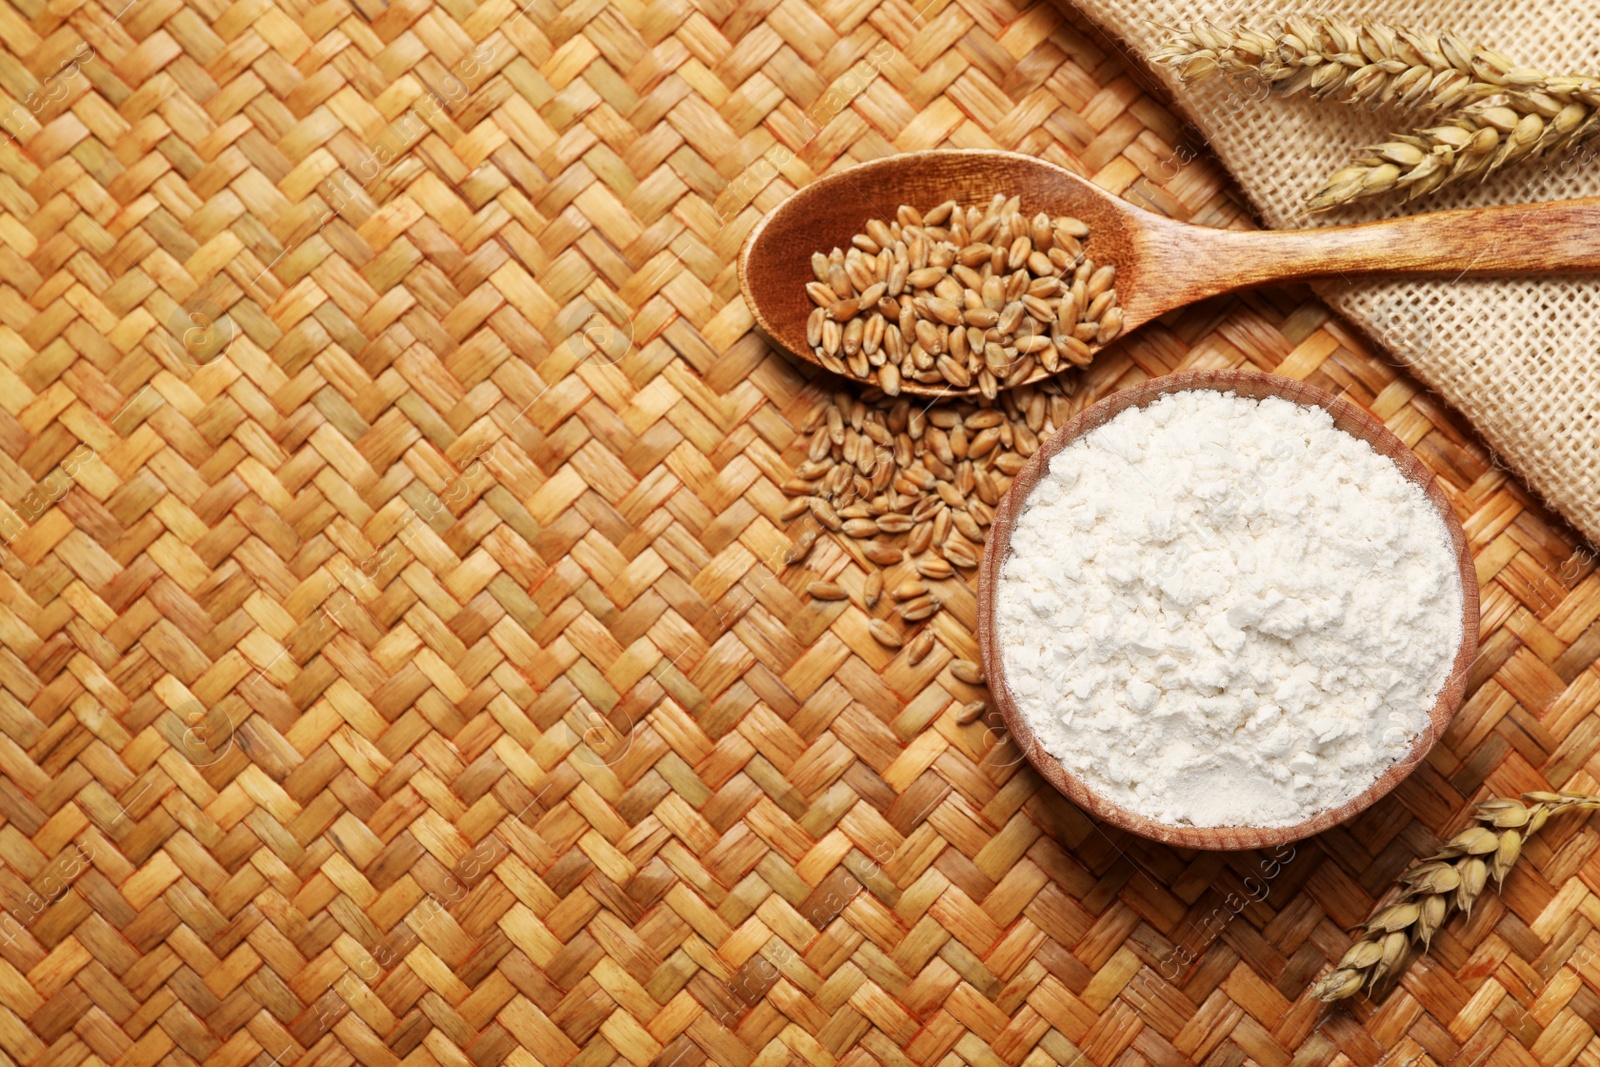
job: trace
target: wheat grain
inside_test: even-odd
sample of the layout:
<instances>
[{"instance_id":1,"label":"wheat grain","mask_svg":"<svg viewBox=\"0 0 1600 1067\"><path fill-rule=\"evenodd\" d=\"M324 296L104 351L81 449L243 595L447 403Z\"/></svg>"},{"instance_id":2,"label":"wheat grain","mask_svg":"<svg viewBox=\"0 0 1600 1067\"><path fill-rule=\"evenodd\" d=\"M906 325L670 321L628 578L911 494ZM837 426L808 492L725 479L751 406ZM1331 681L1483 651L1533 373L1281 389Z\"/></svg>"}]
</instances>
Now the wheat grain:
<instances>
[{"instance_id":1,"label":"wheat grain","mask_svg":"<svg viewBox=\"0 0 1600 1067\"><path fill-rule=\"evenodd\" d=\"M984 674L981 666L975 662L967 660L955 660L950 665L952 675L961 682L971 685L980 685L984 683Z\"/></svg>"},{"instance_id":2,"label":"wheat grain","mask_svg":"<svg viewBox=\"0 0 1600 1067\"><path fill-rule=\"evenodd\" d=\"M812 549L817 539L817 531L809 529L801 532L792 545L786 552L784 558L786 563L791 565L803 561Z\"/></svg>"},{"instance_id":3,"label":"wheat grain","mask_svg":"<svg viewBox=\"0 0 1600 1067\"><path fill-rule=\"evenodd\" d=\"M905 622L919 622L928 619L942 608L942 602L937 596L927 595L897 606L896 612Z\"/></svg>"},{"instance_id":4,"label":"wheat grain","mask_svg":"<svg viewBox=\"0 0 1600 1067\"><path fill-rule=\"evenodd\" d=\"M904 557L904 550L876 542L869 542L863 549L864 554L873 562L885 567L894 565L902 561Z\"/></svg>"},{"instance_id":5,"label":"wheat grain","mask_svg":"<svg viewBox=\"0 0 1600 1067\"><path fill-rule=\"evenodd\" d=\"M1542 827L1549 818L1573 810L1600 810L1600 797L1574 793L1531 792L1523 794L1522 801L1495 798L1478 803L1474 816L1477 823L1454 836L1438 852L1402 875L1396 900L1380 909L1366 922L1362 936L1314 986L1311 994L1326 1002L1344 999L1396 975L1413 945L1420 943L1424 951L1454 908L1469 913L1492 876L1498 887L1521 853L1523 842Z\"/></svg>"},{"instance_id":6,"label":"wheat grain","mask_svg":"<svg viewBox=\"0 0 1600 1067\"><path fill-rule=\"evenodd\" d=\"M869 621L868 628L871 635L877 642L889 648L898 649L902 647L904 641L900 633L883 620L873 619Z\"/></svg>"},{"instance_id":7,"label":"wheat grain","mask_svg":"<svg viewBox=\"0 0 1600 1067\"><path fill-rule=\"evenodd\" d=\"M963 706L956 716L956 722L960 725L968 725L976 721L984 715L987 709L987 702L983 700L974 700Z\"/></svg>"}]
</instances>

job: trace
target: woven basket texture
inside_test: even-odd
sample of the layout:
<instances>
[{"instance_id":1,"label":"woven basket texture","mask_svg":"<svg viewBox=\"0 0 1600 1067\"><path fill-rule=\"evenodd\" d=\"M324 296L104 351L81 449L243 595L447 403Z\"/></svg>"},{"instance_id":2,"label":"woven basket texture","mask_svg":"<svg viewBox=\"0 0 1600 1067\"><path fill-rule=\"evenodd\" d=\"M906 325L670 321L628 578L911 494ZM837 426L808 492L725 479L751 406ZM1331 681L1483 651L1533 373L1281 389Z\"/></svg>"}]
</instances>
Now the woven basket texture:
<instances>
[{"instance_id":1,"label":"woven basket texture","mask_svg":"<svg viewBox=\"0 0 1600 1067\"><path fill-rule=\"evenodd\" d=\"M1346 277L1316 284L1315 290L1469 418L1507 465L1600 545L1600 275L1559 278L1474 278L1372 281ZM1600 196L1595 144L1506 167L1481 183L1469 182L1405 204L1392 195L1314 216L1304 216L1302 199L1361 149L1432 122L1421 112L1339 106L1302 97L1280 98L1262 93L1260 86L1215 80L1178 88L1173 72L1163 66L1153 74L1178 94L1180 108L1232 172L1263 222L1276 227L1341 224L1456 207ZM1118 39L1129 55L1146 55L1171 36L1160 28L1200 18L1266 28L1277 15L1318 13L1458 34L1551 72L1600 76L1600 9L1581 0L1542 0L1534 5L1443 0L1422 6L1406 0L1332 0L1311 10L1286 0L1084 0L1083 8Z\"/></svg>"},{"instance_id":2,"label":"woven basket texture","mask_svg":"<svg viewBox=\"0 0 1600 1067\"><path fill-rule=\"evenodd\" d=\"M1472 798L1548 786L1596 789L1600 573L1573 531L1540 506L1459 416L1304 288L1276 288L1200 305L1141 331L1073 381L1072 406L1177 368L1252 366L1317 384L1373 411L1436 471L1477 554L1485 635L1465 706L1424 768L1356 821L1290 849L1226 855L1179 852L1095 824L1040 781L993 724L955 722L981 690L953 677L954 658L976 659L970 582L941 581L936 650L918 666L871 641L859 595L869 567L855 543L824 535L802 567L773 562L810 521L781 522L806 415L837 383L798 368L754 336L733 272L739 244L759 215L812 176L895 151L967 145L1035 152L1201 224L1250 226L1219 165L1193 150L1147 76L1082 17L1051 3L749 0L432 3L9 0L0 10L6 142L0 149L0 495L6 502L0 617L0 1064L820 1066L1562 1064L1599 1062L1600 836L1576 817L1545 828L1504 888L1444 931L1389 998L1326 1012L1305 991L1399 870L1463 823ZM855 599L818 604L804 594L815 579L838 579Z\"/></svg>"}]
</instances>

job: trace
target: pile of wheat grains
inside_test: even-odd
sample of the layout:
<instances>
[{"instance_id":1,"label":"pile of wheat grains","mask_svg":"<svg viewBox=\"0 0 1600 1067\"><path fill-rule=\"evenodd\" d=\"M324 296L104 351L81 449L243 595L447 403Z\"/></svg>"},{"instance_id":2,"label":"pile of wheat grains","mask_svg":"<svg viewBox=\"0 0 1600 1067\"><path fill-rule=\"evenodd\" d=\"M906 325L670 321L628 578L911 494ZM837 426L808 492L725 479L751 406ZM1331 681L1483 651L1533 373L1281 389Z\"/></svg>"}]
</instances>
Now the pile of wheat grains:
<instances>
[{"instance_id":1,"label":"pile of wheat grains","mask_svg":"<svg viewBox=\"0 0 1600 1067\"><path fill-rule=\"evenodd\" d=\"M906 645L908 628L931 618L944 607L936 590L928 585L977 568L999 498L1041 442L1074 413L1074 378L1052 379L1006 391L993 401L980 397L958 402L889 397L872 388L859 397L840 391L814 407L801 430L809 436L805 458L781 489L793 499L780 516L787 522L810 515L821 528L859 542L863 556L881 569L868 573L863 606L870 611L884 594L894 599L899 627L876 617L868 624L874 638L889 649ZM800 532L785 561L793 565L805 559L816 541L816 528ZM909 657L914 665L931 651L934 635L925 629L910 640ZM835 583L818 581L808 587L814 599L843 599L847 594ZM974 684L983 680L975 663L960 660L952 667L959 679ZM883 570L900 566L909 576L886 588ZM979 701L963 712L967 722L983 711Z\"/></svg>"},{"instance_id":2,"label":"pile of wheat grains","mask_svg":"<svg viewBox=\"0 0 1600 1067\"><path fill-rule=\"evenodd\" d=\"M960 208L952 199L925 213L903 204L892 221L870 220L848 249L814 254L807 294L815 306L807 322L807 341L820 364L835 372L875 384L890 396L899 395L904 382L975 390L993 401L1003 389L1091 361L1095 348L1119 336L1124 318L1114 290L1115 266L1095 264L1083 248L1090 228L1075 217L1022 214L1020 198L996 195L987 208Z\"/></svg>"}]
</instances>

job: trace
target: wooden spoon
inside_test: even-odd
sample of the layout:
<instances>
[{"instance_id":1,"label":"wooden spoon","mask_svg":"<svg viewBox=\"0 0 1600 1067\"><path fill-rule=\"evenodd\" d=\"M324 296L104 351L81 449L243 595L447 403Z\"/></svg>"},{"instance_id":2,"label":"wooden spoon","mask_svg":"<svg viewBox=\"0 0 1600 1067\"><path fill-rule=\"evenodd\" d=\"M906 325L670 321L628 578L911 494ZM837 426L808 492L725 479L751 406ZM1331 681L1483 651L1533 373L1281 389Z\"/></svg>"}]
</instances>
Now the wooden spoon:
<instances>
[{"instance_id":1,"label":"wooden spoon","mask_svg":"<svg viewBox=\"0 0 1600 1067\"><path fill-rule=\"evenodd\" d=\"M1215 229L1177 222L1133 206L1062 167L1024 154L984 150L917 151L870 162L820 179L796 192L758 223L745 242L739 260L740 287L759 328L777 345L810 362L818 363L806 340L806 321L814 306L803 289L812 279L811 254L848 245L869 219L892 220L901 203L926 210L946 200L986 206L996 193L1020 197L1023 214L1073 215L1091 227L1085 248L1096 264L1116 264L1115 290L1124 313L1122 335L1167 312L1208 297L1273 282L1351 274L1495 274L1600 271L1600 198L1447 211L1349 226L1292 231ZM901 392L931 396L974 395L978 389L903 381ZM1028 381L1050 376L1041 367Z\"/></svg>"}]
</instances>

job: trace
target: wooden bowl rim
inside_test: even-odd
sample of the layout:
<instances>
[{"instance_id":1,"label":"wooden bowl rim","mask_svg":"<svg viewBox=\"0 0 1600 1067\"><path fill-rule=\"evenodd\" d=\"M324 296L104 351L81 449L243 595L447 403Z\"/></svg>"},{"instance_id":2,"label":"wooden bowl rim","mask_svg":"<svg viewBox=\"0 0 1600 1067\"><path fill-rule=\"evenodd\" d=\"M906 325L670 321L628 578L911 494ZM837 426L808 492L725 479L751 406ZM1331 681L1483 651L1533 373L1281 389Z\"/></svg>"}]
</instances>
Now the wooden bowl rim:
<instances>
[{"instance_id":1,"label":"wooden bowl rim","mask_svg":"<svg viewBox=\"0 0 1600 1067\"><path fill-rule=\"evenodd\" d=\"M1109 395L1084 409L1043 444L1027 462L997 507L980 567L978 594L978 634L980 653L992 697L1007 731L1033 766L1053 786L1094 817L1147 838L1175 846L1211 850L1235 850L1276 846L1309 837L1355 816L1386 795L1416 768L1444 733L1463 700L1470 667L1478 653L1479 591L1472 554L1462 527L1432 471L1377 418L1356 405L1303 382L1253 370L1188 370L1158 377ZM1456 552L1463 595L1460 643L1454 665L1430 713L1430 727L1417 740L1406 759L1393 765L1358 797L1285 827L1184 827L1161 823L1108 801L1046 752L1017 708L1008 685L996 633L994 593L1015 522L1024 501L1039 482L1051 458L1076 439L1131 407L1146 405L1163 395L1197 389L1231 391L1257 399L1274 396L1329 410L1337 427L1368 442L1375 450L1391 459L1407 479L1421 486L1443 520Z\"/></svg>"},{"instance_id":2,"label":"wooden bowl rim","mask_svg":"<svg viewBox=\"0 0 1600 1067\"><path fill-rule=\"evenodd\" d=\"M803 197L818 195L817 190L833 182L865 177L880 169L899 170L923 160L959 157L981 157L1035 166L1081 182L1088 181L1062 165L1034 155L1003 149L962 148L958 149L927 149L898 153L857 163L840 171L821 175L805 185L799 187L762 215L743 242L737 260L737 275L741 295L759 333L776 350L787 353L832 375L861 388L879 388L876 383L847 374L841 375L826 366L805 345L797 349L780 341L752 292L749 277L749 264L756 246L771 222L784 212L796 208L795 202ZM950 385L938 386L912 381L902 381L899 395L916 396L933 399L978 397L982 391L975 385L963 388ZM1066 363L1056 372L1045 371L1041 363L1028 379L1013 386L1001 386L1000 392L1060 376L1083 368ZM1094 352L1096 358L1107 348L1121 340L1120 336L1105 345L1095 345ZM802 278L796 284L802 284L810 278Z\"/></svg>"}]
</instances>

